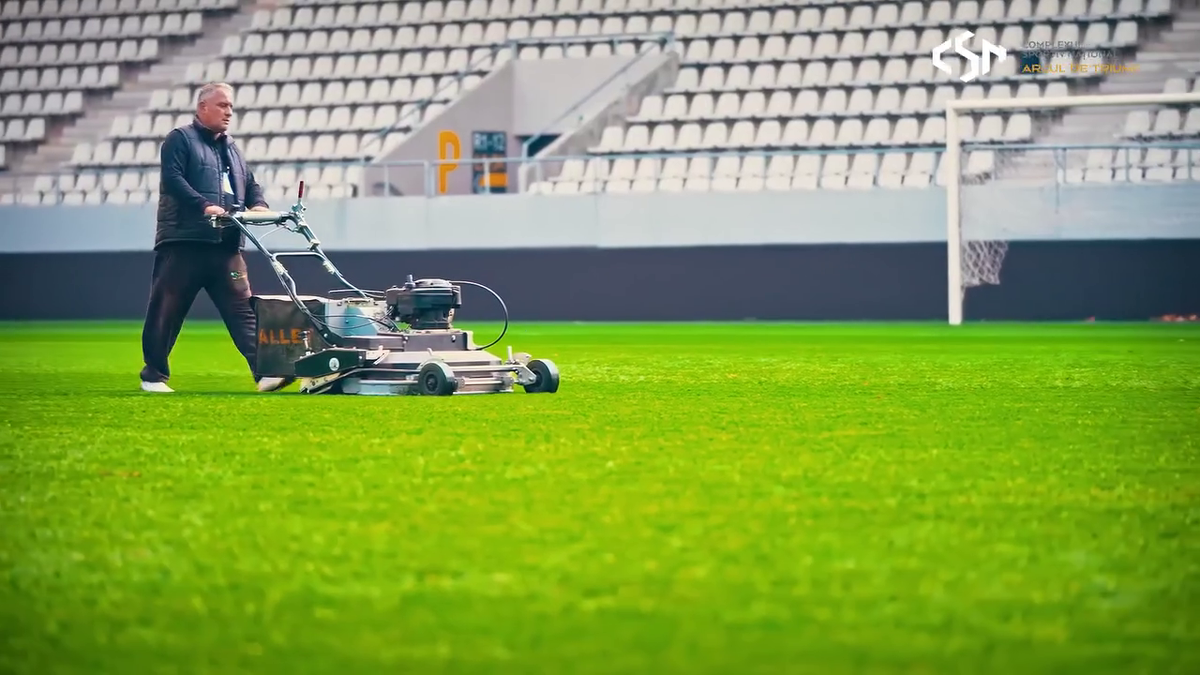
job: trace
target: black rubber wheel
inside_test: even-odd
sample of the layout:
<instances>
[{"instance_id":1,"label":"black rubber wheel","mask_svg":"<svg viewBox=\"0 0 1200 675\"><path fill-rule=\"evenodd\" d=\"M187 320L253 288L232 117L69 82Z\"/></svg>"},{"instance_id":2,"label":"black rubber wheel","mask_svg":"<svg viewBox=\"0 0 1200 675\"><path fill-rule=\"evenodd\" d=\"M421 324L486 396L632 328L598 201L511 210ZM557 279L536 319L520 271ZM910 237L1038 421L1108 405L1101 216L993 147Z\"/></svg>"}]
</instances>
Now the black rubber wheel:
<instances>
[{"instance_id":1,"label":"black rubber wheel","mask_svg":"<svg viewBox=\"0 0 1200 675\"><path fill-rule=\"evenodd\" d=\"M525 393L556 393L559 387L559 372L556 366L552 361L544 359L530 360L527 366L536 377L534 382L524 386Z\"/></svg>"},{"instance_id":2,"label":"black rubber wheel","mask_svg":"<svg viewBox=\"0 0 1200 675\"><path fill-rule=\"evenodd\" d=\"M418 379L418 389L422 395L433 396L445 396L453 394L458 389L458 382L449 366L441 362L431 362L424 365L419 372Z\"/></svg>"}]
</instances>

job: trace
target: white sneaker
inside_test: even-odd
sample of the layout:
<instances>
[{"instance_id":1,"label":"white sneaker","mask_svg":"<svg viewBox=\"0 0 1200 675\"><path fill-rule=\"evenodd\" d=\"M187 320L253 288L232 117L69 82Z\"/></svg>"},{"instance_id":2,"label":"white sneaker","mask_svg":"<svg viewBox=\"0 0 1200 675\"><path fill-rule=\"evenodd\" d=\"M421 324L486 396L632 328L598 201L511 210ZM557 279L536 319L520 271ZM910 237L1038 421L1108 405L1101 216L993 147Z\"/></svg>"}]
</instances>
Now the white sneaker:
<instances>
[{"instance_id":1,"label":"white sneaker","mask_svg":"<svg viewBox=\"0 0 1200 675\"><path fill-rule=\"evenodd\" d=\"M143 381L141 384L141 389L146 392L163 393L171 393L175 391L163 382L149 382Z\"/></svg>"},{"instance_id":2,"label":"white sneaker","mask_svg":"<svg viewBox=\"0 0 1200 675\"><path fill-rule=\"evenodd\" d=\"M261 392L271 392L282 388L292 383L295 379L276 377L263 377L257 384L257 390Z\"/></svg>"}]
</instances>

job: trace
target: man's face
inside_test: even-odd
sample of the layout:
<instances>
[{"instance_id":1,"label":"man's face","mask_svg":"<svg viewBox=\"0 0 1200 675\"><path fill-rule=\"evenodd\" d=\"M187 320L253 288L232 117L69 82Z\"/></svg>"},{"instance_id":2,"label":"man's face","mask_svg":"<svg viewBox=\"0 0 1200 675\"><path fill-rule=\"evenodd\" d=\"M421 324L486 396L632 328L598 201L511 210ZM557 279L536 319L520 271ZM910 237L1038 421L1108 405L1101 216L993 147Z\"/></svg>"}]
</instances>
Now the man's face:
<instances>
[{"instance_id":1,"label":"man's face","mask_svg":"<svg viewBox=\"0 0 1200 675\"><path fill-rule=\"evenodd\" d=\"M199 104L197 114L200 122L206 127L214 131L223 133L229 129L233 112L233 101L228 91L220 89L210 95L208 99Z\"/></svg>"}]
</instances>

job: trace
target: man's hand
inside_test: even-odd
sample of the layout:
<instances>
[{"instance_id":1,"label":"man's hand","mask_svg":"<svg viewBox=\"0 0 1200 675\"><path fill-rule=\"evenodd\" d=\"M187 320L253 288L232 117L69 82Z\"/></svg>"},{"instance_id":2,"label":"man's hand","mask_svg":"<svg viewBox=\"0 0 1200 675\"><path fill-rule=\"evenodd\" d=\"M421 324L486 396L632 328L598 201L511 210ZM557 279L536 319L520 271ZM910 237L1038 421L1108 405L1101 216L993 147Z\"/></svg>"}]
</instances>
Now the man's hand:
<instances>
[{"instance_id":1,"label":"man's hand","mask_svg":"<svg viewBox=\"0 0 1200 675\"><path fill-rule=\"evenodd\" d=\"M271 210L267 206L261 205L257 205L250 208L249 211L257 211L261 212Z\"/></svg>"},{"instance_id":2,"label":"man's hand","mask_svg":"<svg viewBox=\"0 0 1200 675\"><path fill-rule=\"evenodd\" d=\"M204 211L204 215L221 215L225 214L225 210L221 207L216 205L211 205L206 207Z\"/></svg>"}]
</instances>

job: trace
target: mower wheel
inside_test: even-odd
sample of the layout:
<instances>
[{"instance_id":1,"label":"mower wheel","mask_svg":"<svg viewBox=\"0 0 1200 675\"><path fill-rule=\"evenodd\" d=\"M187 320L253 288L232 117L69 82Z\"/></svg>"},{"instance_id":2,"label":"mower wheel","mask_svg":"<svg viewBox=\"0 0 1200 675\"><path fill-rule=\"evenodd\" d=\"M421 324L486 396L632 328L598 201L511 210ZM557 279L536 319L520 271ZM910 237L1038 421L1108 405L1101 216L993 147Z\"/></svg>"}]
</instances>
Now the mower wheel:
<instances>
[{"instance_id":1,"label":"mower wheel","mask_svg":"<svg viewBox=\"0 0 1200 675\"><path fill-rule=\"evenodd\" d=\"M446 396L455 393L458 387L458 382L449 366L444 363L435 361L427 363L420 369L418 377L418 387L420 394L428 396Z\"/></svg>"},{"instance_id":2,"label":"mower wheel","mask_svg":"<svg viewBox=\"0 0 1200 675\"><path fill-rule=\"evenodd\" d=\"M532 371L536 378L532 383L523 386L526 393L556 393L559 386L559 372L556 366L552 361L545 359L536 359L528 362L527 367Z\"/></svg>"}]
</instances>

